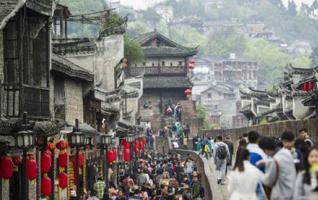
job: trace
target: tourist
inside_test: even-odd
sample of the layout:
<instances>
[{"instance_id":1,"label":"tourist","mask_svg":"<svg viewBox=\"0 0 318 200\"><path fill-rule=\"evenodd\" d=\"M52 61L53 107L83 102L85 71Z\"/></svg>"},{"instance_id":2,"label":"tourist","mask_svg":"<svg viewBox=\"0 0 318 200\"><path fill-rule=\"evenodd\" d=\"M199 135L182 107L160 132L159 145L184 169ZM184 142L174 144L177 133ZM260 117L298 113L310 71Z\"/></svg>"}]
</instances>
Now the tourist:
<instances>
[{"instance_id":1,"label":"tourist","mask_svg":"<svg viewBox=\"0 0 318 200\"><path fill-rule=\"evenodd\" d=\"M318 187L318 183L316 173L314 173L314 168L318 166L318 146L314 146L309 152L306 156L304 164L304 171L298 174L296 181L296 183L294 193L294 200L310 200L309 197L312 191L317 187Z\"/></svg>"},{"instance_id":2,"label":"tourist","mask_svg":"<svg viewBox=\"0 0 318 200\"><path fill-rule=\"evenodd\" d=\"M299 133L298 137L304 141L308 146L308 147L312 147L314 144L308 133L308 130L304 128L300 130L299 129Z\"/></svg>"},{"instance_id":3,"label":"tourist","mask_svg":"<svg viewBox=\"0 0 318 200\"><path fill-rule=\"evenodd\" d=\"M194 200L202 200L201 191L202 193L202 188L201 183L199 179L198 174L195 170L192 175L193 183L192 181L191 190L191 199Z\"/></svg>"},{"instance_id":4,"label":"tourist","mask_svg":"<svg viewBox=\"0 0 318 200\"><path fill-rule=\"evenodd\" d=\"M184 171L188 178L189 182L190 185L192 181L191 176L193 172L193 163L191 159L192 158L187 157L189 158L185 161L185 167Z\"/></svg>"},{"instance_id":5,"label":"tourist","mask_svg":"<svg viewBox=\"0 0 318 200\"><path fill-rule=\"evenodd\" d=\"M92 190L94 191L90 192L90 194L88 194L88 196L87 200L99 200L99 198L97 196L96 191Z\"/></svg>"},{"instance_id":6,"label":"tourist","mask_svg":"<svg viewBox=\"0 0 318 200\"><path fill-rule=\"evenodd\" d=\"M249 152L248 150L244 148L239 148L236 157L236 159L233 170L229 175L229 185L228 187L231 194L230 200L257 200L256 189L259 182L263 174L261 171L249 162ZM242 180L244 180L244 184L242 184Z\"/></svg>"},{"instance_id":7,"label":"tourist","mask_svg":"<svg viewBox=\"0 0 318 200\"><path fill-rule=\"evenodd\" d=\"M250 131L248 134L248 140L249 142L246 148L250 153L250 162L254 165L258 167L264 174L265 171L265 165L264 165L267 158L266 154L264 152L259 146L258 144L260 137L259 133L255 131ZM260 161L264 161L265 162L260 162ZM261 164L262 163L264 164Z\"/></svg>"},{"instance_id":8,"label":"tourist","mask_svg":"<svg viewBox=\"0 0 318 200\"><path fill-rule=\"evenodd\" d=\"M226 136L226 138L224 142L226 144L227 144L229 150L230 156L229 160L228 158L226 173L227 173L228 166L229 167L233 166L232 165L232 159L234 152L234 146L232 142L231 141L230 137L228 136Z\"/></svg>"},{"instance_id":9,"label":"tourist","mask_svg":"<svg viewBox=\"0 0 318 200\"><path fill-rule=\"evenodd\" d=\"M217 183L223 185L225 180L225 174L227 166L228 159L230 158L230 154L228 148L228 146L223 142L221 141L223 140L222 136L218 136L216 137L215 146L214 160L216 167L216 171Z\"/></svg>"},{"instance_id":10,"label":"tourist","mask_svg":"<svg viewBox=\"0 0 318 200\"><path fill-rule=\"evenodd\" d=\"M272 188L270 196L270 200L279 200L283 199L285 200L289 200L293 199L293 195L296 177L296 171L293 158L291 154L290 150L286 149L293 145L295 137L292 132L285 131L281 137L284 147L279 150L275 153L275 147L273 150L273 145L268 143L275 141L272 138L266 142L260 145L267 155L271 157L266 164L266 173L262 179L262 183L267 187Z\"/></svg>"},{"instance_id":11,"label":"tourist","mask_svg":"<svg viewBox=\"0 0 318 200\"><path fill-rule=\"evenodd\" d=\"M105 187L105 183L101 177L99 177L97 181L94 185L94 191L96 192L96 196L100 199L103 199L104 195Z\"/></svg>"}]
</instances>

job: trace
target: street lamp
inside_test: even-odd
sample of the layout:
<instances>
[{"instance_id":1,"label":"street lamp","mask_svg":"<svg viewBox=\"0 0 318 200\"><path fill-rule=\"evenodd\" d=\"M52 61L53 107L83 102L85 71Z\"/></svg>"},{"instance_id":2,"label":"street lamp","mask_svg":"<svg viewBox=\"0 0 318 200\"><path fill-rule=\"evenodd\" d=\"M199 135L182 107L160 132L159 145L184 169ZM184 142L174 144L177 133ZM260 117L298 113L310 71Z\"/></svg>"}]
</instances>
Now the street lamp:
<instances>
[{"instance_id":1,"label":"street lamp","mask_svg":"<svg viewBox=\"0 0 318 200\"><path fill-rule=\"evenodd\" d=\"M79 180L79 148L83 146L84 144L84 136L80 131L79 133L78 119L76 119L75 122L75 132L73 132L69 135L69 139L70 143L71 146L76 148L75 165L76 163L75 173L77 178L76 179L76 190L77 198L78 200L80 195Z\"/></svg>"},{"instance_id":2,"label":"street lamp","mask_svg":"<svg viewBox=\"0 0 318 200\"><path fill-rule=\"evenodd\" d=\"M23 130L25 131L20 131L16 133L15 138L15 143L17 147L23 150L23 160L21 172L21 188L19 198L20 196L21 200L26 199L28 199L28 189L27 170L27 152L30 147L34 146L34 136L32 131L28 130Z\"/></svg>"},{"instance_id":3,"label":"street lamp","mask_svg":"<svg viewBox=\"0 0 318 200\"><path fill-rule=\"evenodd\" d=\"M130 149L130 175L134 174L131 172L133 171L132 166L133 155L132 150L133 152L133 146L132 146L135 139L135 134L127 134L126 138L127 142L131 145L129 145Z\"/></svg>"},{"instance_id":4,"label":"street lamp","mask_svg":"<svg viewBox=\"0 0 318 200\"><path fill-rule=\"evenodd\" d=\"M109 169L108 162L107 154L108 148L108 144L109 146L112 142L112 136L108 134L104 134L100 136L100 146L102 150L103 162L103 170L105 185L105 189L108 193L108 167ZM105 152L107 153L104 153Z\"/></svg>"}]
</instances>

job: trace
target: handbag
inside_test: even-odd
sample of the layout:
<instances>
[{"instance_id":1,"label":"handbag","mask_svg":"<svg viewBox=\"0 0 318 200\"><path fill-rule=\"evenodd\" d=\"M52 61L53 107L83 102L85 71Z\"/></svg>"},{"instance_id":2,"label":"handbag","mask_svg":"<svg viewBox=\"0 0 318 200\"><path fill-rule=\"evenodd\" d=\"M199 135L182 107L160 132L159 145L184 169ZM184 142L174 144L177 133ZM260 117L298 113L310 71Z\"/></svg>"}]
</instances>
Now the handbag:
<instances>
[{"instance_id":1,"label":"handbag","mask_svg":"<svg viewBox=\"0 0 318 200\"><path fill-rule=\"evenodd\" d=\"M270 188L270 186L265 186L267 185L261 184L263 185L263 189L265 194L267 198L267 200L270 200L271 198L272 188L276 185L279 175L279 166L278 162L274 159L273 159L276 165L276 176L273 184Z\"/></svg>"}]
</instances>

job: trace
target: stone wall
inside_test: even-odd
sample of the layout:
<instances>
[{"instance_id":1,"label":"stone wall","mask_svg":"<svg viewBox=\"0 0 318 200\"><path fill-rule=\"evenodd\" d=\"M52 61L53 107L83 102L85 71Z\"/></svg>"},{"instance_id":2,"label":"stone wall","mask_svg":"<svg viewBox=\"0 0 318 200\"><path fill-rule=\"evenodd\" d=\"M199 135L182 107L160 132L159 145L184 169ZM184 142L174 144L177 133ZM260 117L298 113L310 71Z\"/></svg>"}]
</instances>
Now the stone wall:
<instances>
[{"instance_id":1,"label":"stone wall","mask_svg":"<svg viewBox=\"0 0 318 200\"><path fill-rule=\"evenodd\" d=\"M75 82L71 80L65 80L65 121L69 123L74 125L75 123L75 118L79 119L79 122L83 122L83 101L82 84L78 82Z\"/></svg>"},{"instance_id":2,"label":"stone wall","mask_svg":"<svg viewBox=\"0 0 318 200\"><path fill-rule=\"evenodd\" d=\"M313 140L317 142L318 140L318 118L315 119L301 120L285 121L274 123L263 125L254 126L242 128L232 129L219 130L205 131L201 131L200 134L201 135L205 134L210 136L215 137L218 135L223 135L223 136L227 135L231 136L232 141L233 140L237 140L244 133L246 133L252 130L255 130L264 135L277 137L280 136L283 131L288 130L292 131L293 133L297 134L299 130L303 128L307 128L308 129L308 133L312 136Z\"/></svg>"}]
</instances>

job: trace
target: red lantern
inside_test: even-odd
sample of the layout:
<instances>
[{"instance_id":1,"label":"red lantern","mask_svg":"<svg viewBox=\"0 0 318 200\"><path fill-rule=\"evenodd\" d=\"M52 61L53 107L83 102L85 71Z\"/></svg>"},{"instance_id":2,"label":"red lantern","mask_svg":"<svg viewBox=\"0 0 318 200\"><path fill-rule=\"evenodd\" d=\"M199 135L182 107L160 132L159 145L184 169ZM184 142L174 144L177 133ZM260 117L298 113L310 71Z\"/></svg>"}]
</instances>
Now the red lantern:
<instances>
[{"instance_id":1,"label":"red lantern","mask_svg":"<svg viewBox=\"0 0 318 200\"><path fill-rule=\"evenodd\" d=\"M0 168L1 174L0 174L3 179L10 179L12 177L13 173L13 163L12 158L8 156L5 156L0 159Z\"/></svg>"},{"instance_id":2,"label":"red lantern","mask_svg":"<svg viewBox=\"0 0 318 200\"><path fill-rule=\"evenodd\" d=\"M185 93L186 96L190 96L192 94L192 90L188 88L189 89L186 89L184 93Z\"/></svg>"},{"instance_id":3,"label":"red lantern","mask_svg":"<svg viewBox=\"0 0 318 200\"><path fill-rule=\"evenodd\" d=\"M44 173L48 173L50 170L52 163L52 155L50 151L49 150L45 150L47 151L42 152L41 157L41 172Z\"/></svg>"},{"instance_id":4,"label":"red lantern","mask_svg":"<svg viewBox=\"0 0 318 200\"><path fill-rule=\"evenodd\" d=\"M84 164L84 156L82 151L79 152L79 158L78 156L79 162L78 160L79 166L80 167L82 167Z\"/></svg>"},{"instance_id":5,"label":"red lantern","mask_svg":"<svg viewBox=\"0 0 318 200\"><path fill-rule=\"evenodd\" d=\"M55 148L55 144L52 142L48 142L47 147L50 151L53 151Z\"/></svg>"},{"instance_id":6,"label":"red lantern","mask_svg":"<svg viewBox=\"0 0 318 200\"><path fill-rule=\"evenodd\" d=\"M109 164L113 162L114 160L114 155L113 150L109 150L108 152L107 150L107 154L106 157L107 155L107 160Z\"/></svg>"},{"instance_id":7,"label":"red lantern","mask_svg":"<svg viewBox=\"0 0 318 200\"><path fill-rule=\"evenodd\" d=\"M42 195L45 196L50 196L52 195L51 184L51 179L49 177L45 176L42 178L41 187Z\"/></svg>"},{"instance_id":8,"label":"red lantern","mask_svg":"<svg viewBox=\"0 0 318 200\"><path fill-rule=\"evenodd\" d=\"M35 160L34 159L31 159L27 160L27 176L28 180L32 181L33 180L37 178L37 164Z\"/></svg>"},{"instance_id":9,"label":"red lantern","mask_svg":"<svg viewBox=\"0 0 318 200\"><path fill-rule=\"evenodd\" d=\"M140 139L137 144L138 144L138 149L141 150L143 149L143 141L144 140Z\"/></svg>"},{"instance_id":10,"label":"red lantern","mask_svg":"<svg viewBox=\"0 0 318 200\"><path fill-rule=\"evenodd\" d=\"M67 148L68 148L69 145L67 141L63 140L61 140L57 143L56 147L60 150L63 150Z\"/></svg>"},{"instance_id":11,"label":"red lantern","mask_svg":"<svg viewBox=\"0 0 318 200\"><path fill-rule=\"evenodd\" d=\"M66 168L68 164L68 156L67 152L63 152L65 153L59 154L58 161L59 167L64 168Z\"/></svg>"},{"instance_id":12,"label":"red lantern","mask_svg":"<svg viewBox=\"0 0 318 200\"><path fill-rule=\"evenodd\" d=\"M124 147L125 149L129 149L130 148L130 144L128 143L126 139L122 139L121 142L121 143Z\"/></svg>"},{"instance_id":13,"label":"red lantern","mask_svg":"<svg viewBox=\"0 0 318 200\"><path fill-rule=\"evenodd\" d=\"M22 163L22 157L20 156L15 156L14 158L13 156L13 161L14 165L18 166L18 165Z\"/></svg>"},{"instance_id":14,"label":"red lantern","mask_svg":"<svg viewBox=\"0 0 318 200\"><path fill-rule=\"evenodd\" d=\"M59 186L62 190L63 189L67 188L68 184L68 176L67 174L63 172L64 173L60 173L59 176Z\"/></svg>"},{"instance_id":15,"label":"red lantern","mask_svg":"<svg viewBox=\"0 0 318 200\"><path fill-rule=\"evenodd\" d=\"M112 161L116 161L117 159L117 152L116 148L113 148L113 152L114 160Z\"/></svg>"},{"instance_id":16,"label":"red lantern","mask_svg":"<svg viewBox=\"0 0 318 200\"><path fill-rule=\"evenodd\" d=\"M82 151L79 151L78 156L78 163L79 167L82 167L84 164L84 156ZM73 166L76 166L76 152L74 152L73 159L74 157L73 162Z\"/></svg>"},{"instance_id":17,"label":"red lantern","mask_svg":"<svg viewBox=\"0 0 318 200\"><path fill-rule=\"evenodd\" d=\"M124 149L124 161L128 162L129 160L130 162L130 150L128 149Z\"/></svg>"}]
</instances>

